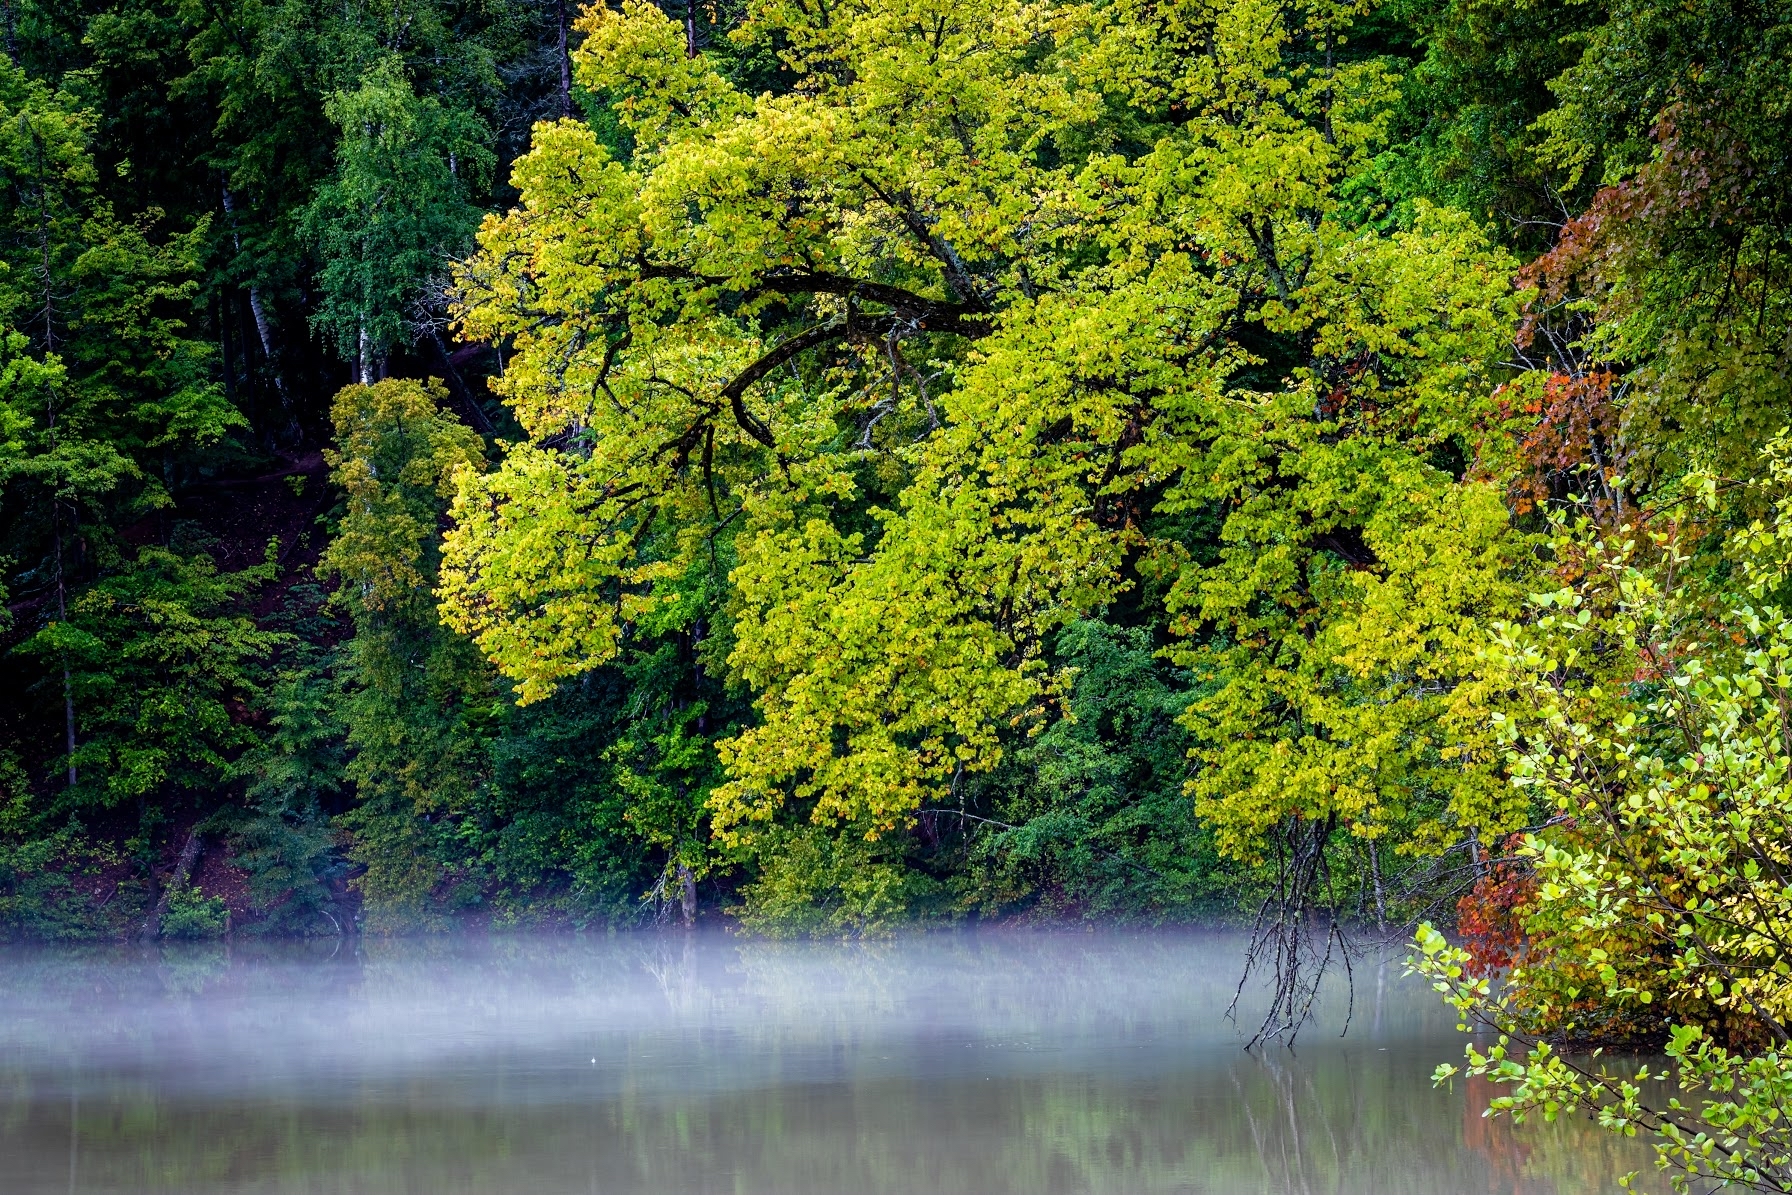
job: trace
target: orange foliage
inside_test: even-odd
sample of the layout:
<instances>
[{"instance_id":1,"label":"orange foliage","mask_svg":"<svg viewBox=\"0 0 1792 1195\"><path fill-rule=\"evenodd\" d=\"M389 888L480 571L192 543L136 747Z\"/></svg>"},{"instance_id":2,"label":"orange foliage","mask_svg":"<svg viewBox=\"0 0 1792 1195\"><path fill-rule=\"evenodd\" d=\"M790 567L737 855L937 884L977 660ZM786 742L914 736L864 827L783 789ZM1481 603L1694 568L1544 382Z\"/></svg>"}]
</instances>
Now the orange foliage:
<instances>
[{"instance_id":1,"label":"orange foliage","mask_svg":"<svg viewBox=\"0 0 1792 1195\"><path fill-rule=\"evenodd\" d=\"M1746 223L1754 217L1746 199L1754 171L1741 144L1720 120L1686 122L1687 111L1673 106L1661 117L1653 133L1659 148L1655 159L1626 180L1599 190L1584 213L1564 224L1553 247L1518 274L1520 287L1536 287L1539 293L1519 330L1521 348L1533 340L1550 310L1576 294L1600 293L1604 309L1624 294L1605 285L1617 281L1615 275L1638 268L1654 240L1690 213L1707 225Z\"/></svg>"},{"instance_id":2,"label":"orange foliage","mask_svg":"<svg viewBox=\"0 0 1792 1195\"><path fill-rule=\"evenodd\" d=\"M1513 484L1513 500L1517 513L1526 513L1550 496L1550 480L1590 465L1598 469L1603 481L1610 483L1619 473L1613 450L1619 430L1619 411L1612 398L1617 377L1608 369L1600 367L1577 375L1559 371L1547 375L1541 397L1526 401L1521 413L1537 420L1519 439L1517 451L1526 470ZM1520 413L1507 402L1501 412L1508 419Z\"/></svg>"},{"instance_id":3,"label":"orange foliage","mask_svg":"<svg viewBox=\"0 0 1792 1195\"><path fill-rule=\"evenodd\" d=\"M1527 945L1523 918L1535 890L1535 878L1527 865L1515 860L1501 860L1492 864L1471 890L1459 900L1457 908L1457 928L1470 955L1469 971L1474 975L1484 976L1507 970L1522 956ZM1508 851L1517 849L1518 837L1508 841Z\"/></svg>"},{"instance_id":4,"label":"orange foliage","mask_svg":"<svg viewBox=\"0 0 1792 1195\"><path fill-rule=\"evenodd\" d=\"M1518 514L1575 489L1588 501L1588 513L1603 524L1620 524L1636 514L1617 484L1634 463L1623 433L1626 377L1589 354L1584 337L1593 325L1622 317L1642 299L1639 287L1619 285L1625 277L1648 271L1681 240L1690 223L1709 228L1751 221L1750 189L1757 171L1724 120L1699 118L1680 106L1664 113L1654 131L1658 155L1628 179L1599 190L1585 211L1563 224L1552 247L1517 274L1517 285L1533 292L1513 344L1530 377L1502 389L1501 422L1516 431L1517 478L1511 496ZM1725 288L1746 288L1751 280L1733 263ZM1534 379L1543 374L1540 397Z\"/></svg>"}]
</instances>

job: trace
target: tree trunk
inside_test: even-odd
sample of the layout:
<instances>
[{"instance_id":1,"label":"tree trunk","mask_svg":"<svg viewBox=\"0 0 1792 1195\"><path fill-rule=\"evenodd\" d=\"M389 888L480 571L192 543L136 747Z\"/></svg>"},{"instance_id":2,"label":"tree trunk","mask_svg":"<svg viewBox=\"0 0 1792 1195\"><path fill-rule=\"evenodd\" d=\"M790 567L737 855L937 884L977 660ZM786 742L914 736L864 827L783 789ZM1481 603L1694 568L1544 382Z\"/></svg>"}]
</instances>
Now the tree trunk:
<instances>
[{"instance_id":1,"label":"tree trunk","mask_svg":"<svg viewBox=\"0 0 1792 1195\"><path fill-rule=\"evenodd\" d=\"M574 114L570 93L571 83L571 65L568 44L568 24L565 0L556 0L557 30L557 46L559 70L559 95L561 115L569 118Z\"/></svg>"},{"instance_id":2,"label":"tree trunk","mask_svg":"<svg viewBox=\"0 0 1792 1195\"><path fill-rule=\"evenodd\" d=\"M202 849L202 835L197 826L189 835L177 859L175 869L164 887L142 929L140 939L146 942L156 940L160 935L162 921L176 892L185 887L198 860Z\"/></svg>"},{"instance_id":3,"label":"tree trunk","mask_svg":"<svg viewBox=\"0 0 1792 1195\"><path fill-rule=\"evenodd\" d=\"M495 430L466 383L454 366L447 347L440 334L433 326L429 328L429 341L437 354L444 372L444 380L458 403L464 408L472 427L483 435L490 436L495 434Z\"/></svg>"},{"instance_id":4,"label":"tree trunk","mask_svg":"<svg viewBox=\"0 0 1792 1195\"><path fill-rule=\"evenodd\" d=\"M697 896L694 878L688 867L683 864L678 864L676 872L680 888L682 918L684 927L688 929L693 928L697 909Z\"/></svg>"},{"instance_id":5,"label":"tree trunk","mask_svg":"<svg viewBox=\"0 0 1792 1195\"><path fill-rule=\"evenodd\" d=\"M289 406L283 377L279 369L272 341L271 329L260 295L259 287L252 283L248 288L249 304L264 358L267 363L283 407Z\"/></svg>"},{"instance_id":6,"label":"tree trunk","mask_svg":"<svg viewBox=\"0 0 1792 1195\"><path fill-rule=\"evenodd\" d=\"M249 305L264 358L269 370L282 408L291 421L291 406L283 376L279 369L274 349L271 329L258 286L252 282L248 288ZM227 187L221 189L223 209L230 222L234 249L240 256L241 250L240 236L234 218L233 198Z\"/></svg>"}]
</instances>

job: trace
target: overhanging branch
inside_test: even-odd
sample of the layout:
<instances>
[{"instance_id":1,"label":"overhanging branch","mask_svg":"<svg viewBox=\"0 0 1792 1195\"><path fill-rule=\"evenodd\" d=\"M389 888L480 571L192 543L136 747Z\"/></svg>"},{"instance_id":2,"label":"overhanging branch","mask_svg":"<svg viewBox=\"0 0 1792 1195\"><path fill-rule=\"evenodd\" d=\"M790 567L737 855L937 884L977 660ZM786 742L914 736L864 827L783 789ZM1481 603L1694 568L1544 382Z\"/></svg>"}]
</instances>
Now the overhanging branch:
<instances>
[{"instance_id":1,"label":"overhanging branch","mask_svg":"<svg viewBox=\"0 0 1792 1195\"><path fill-rule=\"evenodd\" d=\"M790 337L752 363L721 391L722 396L728 400L737 424L750 435L768 448L777 448L771 429L745 408L744 395L748 389L776 368L809 349L846 336L848 329L844 323L817 326Z\"/></svg>"}]
</instances>

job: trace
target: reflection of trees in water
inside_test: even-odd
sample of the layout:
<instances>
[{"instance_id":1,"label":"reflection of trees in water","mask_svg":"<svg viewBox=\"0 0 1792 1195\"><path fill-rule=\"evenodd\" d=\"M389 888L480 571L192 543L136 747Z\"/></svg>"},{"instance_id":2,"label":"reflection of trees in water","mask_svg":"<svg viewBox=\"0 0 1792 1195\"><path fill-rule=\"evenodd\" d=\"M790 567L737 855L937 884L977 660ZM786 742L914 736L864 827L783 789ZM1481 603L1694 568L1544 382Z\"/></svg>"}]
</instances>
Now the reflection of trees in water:
<instances>
[{"instance_id":1,"label":"reflection of trees in water","mask_svg":"<svg viewBox=\"0 0 1792 1195\"><path fill-rule=\"evenodd\" d=\"M1267 1051L1246 1056L1247 1064L1254 1063L1254 1078L1269 1080L1253 1086L1270 1088L1269 1115L1261 1120L1254 1106L1260 1102L1241 1080L1239 1064L1231 1067L1230 1076L1259 1156L1270 1179L1290 1195L1313 1195L1316 1190L1335 1190L1336 1182L1315 1186L1316 1176L1322 1172L1336 1178L1347 1164L1330 1121L1330 1109L1312 1092L1310 1077L1293 1073L1280 1054ZM1315 1139L1315 1129L1321 1130L1331 1153L1322 1167L1319 1159L1308 1160L1309 1142ZM1303 1127L1302 1102L1310 1108L1311 1121Z\"/></svg>"},{"instance_id":2,"label":"reflection of trees in water","mask_svg":"<svg viewBox=\"0 0 1792 1195\"><path fill-rule=\"evenodd\" d=\"M1494 1195L1571 1195L1616 1190L1616 1176L1649 1165L1646 1151L1583 1120L1515 1125L1508 1119L1483 1116L1497 1091L1480 1080L1422 1094L1419 1068L1378 1051L1341 1054L1331 1062L1284 1051L1265 1051L1236 1059L1227 1072L1232 1092L1269 1190L1298 1195L1324 1195L1344 1191L1444 1191Z\"/></svg>"},{"instance_id":3,"label":"reflection of trees in water","mask_svg":"<svg viewBox=\"0 0 1792 1195\"><path fill-rule=\"evenodd\" d=\"M674 936L656 936L641 953L640 968L655 981L668 1009L676 1013L686 1014L696 1011L701 1002L696 944L692 934L685 933Z\"/></svg>"},{"instance_id":4,"label":"reflection of trees in water","mask_svg":"<svg viewBox=\"0 0 1792 1195\"><path fill-rule=\"evenodd\" d=\"M1411 1028L1434 1003L1377 973L1350 1038L1304 1037L1301 1050L1239 1051L1242 1038L1214 1022L1235 978L1236 952L1172 939L1134 943L1030 937L836 949L749 945L680 934L593 944L585 951L525 942L369 944L367 959L291 968L223 966L196 954L178 966L107 964L76 979L40 976L69 1010L87 981L108 983L115 1030L143 1043L142 1062L165 1057L169 1028L209 1049L221 1039L196 991L255 1003L282 989L313 1018L285 1046L319 1047L333 1025L370 1050L380 1030L402 1028L390 1010L494 1026L584 1012L573 1035L519 1038L478 1053L433 1059L394 1048L392 1064L353 1058L337 1084L287 1093L277 1085L211 1097L173 1091L148 1069L88 1075L76 1112L63 1077L19 1066L0 1047L0 1191L64 1191L74 1162L81 1192L430 1192L434 1195L737 1191L751 1195L1148 1192L1302 1195L1564 1195L1609 1189L1621 1155L1596 1129L1483 1125L1468 1092L1430 1091L1428 1073L1455 1045L1415 1045ZM171 1020L143 1020L144 1000L157 993ZM51 1034L59 1022L46 1012L33 1033ZM453 989L427 992L451 973Z\"/></svg>"},{"instance_id":5,"label":"reflection of trees in water","mask_svg":"<svg viewBox=\"0 0 1792 1195\"><path fill-rule=\"evenodd\" d=\"M1517 1189L1534 1149L1529 1141L1521 1140L1509 1118L1488 1116L1491 1100L1499 1093L1495 1085L1483 1079L1468 1079L1463 1085L1461 1129L1463 1143L1486 1160L1490 1174L1502 1184Z\"/></svg>"},{"instance_id":6,"label":"reflection of trees in water","mask_svg":"<svg viewBox=\"0 0 1792 1195\"><path fill-rule=\"evenodd\" d=\"M610 1194L730 1190L764 1195L1002 1193L1175 1192L1400 1195L1581 1193L1609 1189L1614 1166L1575 1165L1572 1150L1534 1151L1519 1171L1497 1170L1486 1153L1455 1148L1464 1110L1460 1097L1414 1101L1387 1066L1355 1066L1343 1056L1319 1063L1285 1056L1228 1059L1221 1073L1129 1086L1083 1076L1043 1075L997 1082L967 1075L942 1083L922 1074L794 1086L684 1101L621 1099L596 1103L457 1108L420 1098L415 1104L346 1090L336 1106L174 1105L147 1097L81 1101L80 1190L91 1192L245 1190L284 1192L352 1189L370 1194L425 1190L442 1195L538 1195L595 1189ZM10 1191L60 1190L67 1173L68 1105L38 1104L30 1124L6 1124L0 1182Z\"/></svg>"}]
</instances>

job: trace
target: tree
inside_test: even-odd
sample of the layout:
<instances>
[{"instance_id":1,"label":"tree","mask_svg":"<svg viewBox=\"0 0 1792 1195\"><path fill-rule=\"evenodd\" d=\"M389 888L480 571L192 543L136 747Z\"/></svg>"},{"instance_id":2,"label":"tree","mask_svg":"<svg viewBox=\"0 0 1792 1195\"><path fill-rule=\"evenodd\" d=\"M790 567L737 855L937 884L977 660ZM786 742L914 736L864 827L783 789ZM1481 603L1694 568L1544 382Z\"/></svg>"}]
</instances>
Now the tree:
<instances>
[{"instance_id":1,"label":"tree","mask_svg":"<svg viewBox=\"0 0 1792 1195\"><path fill-rule=\"evenodd\" d=\"M344 774L356 787L357 804L345 820L357 835L351 858L367 869L359 885L386 920L401 924L428 920L432 891L448 876L453 860L445 840L456 818L470 807L483 776L491 712L487 669L465 641L438 626L429 595L438 561L437 519L457 471L483 468L484 446L472 431L439 410L440 386L392 378L371 386L352 385L339 392L333 407L338 444L326 457L346 498L346 512L319 565L321 574L341 579L336 598L354 620L356 635L342 649L336 672L349 757Z\"/></svg>"},{"instance_id":2,"label":"tree","mask_svg":"<svg viewBox=\"0 0 1792 1195\"><path fill-rule=\"evenodd\" d=\"M88 777L67 795L64 808L135 806L152 823L165 813L164 800L187 794L208 794L223 783L231 757L254 739L243 715L257 701L260 666L288 637L257 628L241 609L242 599L275 575L277 543L261 566L221 574L207 555L150 547L72 600L66 621L52 622L17 649L50 662L67 661L84 737L69 762Z\"/></svg>"},{"instance_id":3,"label":"tree","mask_svg":"<svg viewBox=\"0 0 1792 1195\"><path fill-rule=\"evenodd\" d=\"M336 177L319 188L304 214L304 224L323 261L319 281L323 294L315 321L332 335L342 356L355 363L355 377L370 386L392 348L407 348L433 329L431 287L438 289L448 265L469 240L481 214L472 197L479 195L492 165L487 133L474 113L415 95L398 60L384 56L366 71L355 90L335 93L325 105L326 114L342 130Z\"/></svg>"},{"instance_id":4,"label":"tree","mask_svg":"<svg viewBox=\"0 0 1792 1195\"><path fill-rule=\"evenodd\" d=\"M1427 924L1408 966L1430 978L1469 1026L1499 1034L1491 1048L1468 1047L1466 1073L1511 1087L1491 1108L1518 1118L1583 1110L1614 1131L1653 1138L1659 1165L1682 1191L1700 1179L1761 1191L1792 1191L1792 1143L1782 1110L1792 1086L1792 1061L1786 1057L1792 1002L1792 890L1787 881L1792 785L1792 623L1776 604L1713 614L1684 573L1690 561L1673 526L1614 543L1585 525L1562 531L1558 549L1572 555L1575 583L1537 596L1531 621L1499 629L1488 666L1519 694L1501 725L1516 785L1537 793L1555 812L1548 829L1525 836L1517 856L1533 873L1516 911L1525 935L1498 977ZM1784 587L1792 525L1784 438L1772 443L1764 485L1778 513L1730 535L1728 547L1758 601ZM1666 1041L1667 1068L1621 1066L1558 1052L1549 1039L1590 1034L1611 1038L1653 1033ZM1650 1078L1672 1081L1672 1097L1644 1093ZM1437 1071L1441 1083L1459 1072L1448 1064Z\"/></svg>"},{"instance_id":5,"label":"tree","mask_svg":"<svg viewBox=\"0 0 1792 1195\"><path fill-rule=\"evenodd\" d=\"M714 603L701 574L691 579L680 602L656 610L659 623L643 626L633 653L604 676L527 709L517 709L471 642L439 625L431 592L439 570L438 522L458 479L485 467L480 439L441 408L441 386L393 379L340 391L335 407L338 444L328 458L348 501L321 568L341 581L334 601L352 617L356 635L332 654L323 684L298 673L280 731L293 750L262 769L300 770L286 791L302 800L316 772L300 734L314 724L320 736L340 735L342 779L354 785L354 803L339 822L355 835L347 856L365 870L356 882L375 925L440 923L445 914L482 908L499 917L629 920L641 915L644 896L694 915L695 884L715 869L701 802L719 779L710 739L728 723L729 705L696 658Z\"/></svg>"},{"instance_id":6,"label":"tree","mask_svg":"<svg viewBox=\"0 0 1792 1195\"><path fill-rule=\"evenodd\" d=\"M1674 6L1625 1L1592 28L1577 59L1550 83L1558 101L1537 123L1546 138L1538 151L1568 183L1584 178L1599 185L1584 211L1566 223L1551 250L1529 268L1539 291L1521 339L1535 342L1540 365L1519 393L1558 427L1550 441L1576 443L1580 465L1593 471L1568 488L1593 494L1593 482L1624 494L1611 521L1620 523L1627 507L1670 505L1680 499L1682 482L1708 472L1732 478L1750 475L1759 452L1783 421L1784 389L1781 362L1792 314L1787 263L1792 245L1792 208L1776 180L1792 156L1781 112L1790 99L1784 66L1792 52L1792 24L1780 10L1719 0ZM1590 444L1575 426L1598 429ZM1580 400L1570 405L1551 400L1566 393Z\"/></svg>"},{"instance_id":7,"label":"tree","mask_svg":"<svg viewBox=\"0 0 1792 1195\"><path fill-rule=\"evenodd\" d=\"M579 82L610 99L634 146L625 163L576 122L543 125L513 175L522 203L481 230L481 251L459 277L465 330L514 347L499 389L531 436L488 475L464 477L445 551L443 609L531 699L616 655L629 628L662 600L657 588L724 540L733 543L731 674L757 692L758 723L720 746L730 778L710 802L723 837L741 843L788 810L875 840L1001 757L1007 732L1037 725L1067 685L1043 650L1050 631L1148 585L1175 618L1184 660L1210 687L1189 715L1197 751L1219 764L1196 779L1196 797L1229 852L1254 858L1277 826L1373 834L1415 818L1448 833L1521 824L1460 689L1477 621L1516 605L1526 561L1492 487L1457 476L1494 382L1488 370L1510 316L1510 262L1461 216L1426 207L1386 234L1342 200L1384 136L1395 64L1344 50L1356 7L1246 3L1102 6L867 0L820 16L790 5L755 6L736 39L779 38L797 86L785 95L744 95L649 5L587 15ZM1218 558L1198 560L1176 528L1200 511L1218 512Z\"/></svg>"},{"instance_id":8,"label":"tree","mask_svg":"<svg viewBox=\"0 0 1792 1195\"><path fill-rule=\"evenodd\" d=\"M1088 620L1072 624L1059 635L1051 653L1075 673L1065 713L1030 741L1009 752L984 782L961 786L970 810L938 809L929 815L931 834L951 844L955 831L963 836L965 860L947 873L961 872L966 901L978 912L1159 920L1232 909L1255 888L1250 874L1219 859L1210 828L1197 817L1184 789L1191 736L1179 721L1192 699L1193 677L1160 658L1151 630Z\"/></svg>"},{"instance_id":9,"label":"tree","mask_svg":"<svg viewBox=\"0 0 1792 1195\"><path fill-rule=\"evenodd\" d=\"M169 488L196 452L214 446L244 421L210 376L210 348L190 334L181 311L195 296L205 224L157 240L158 212L122 221L98 194L90 136L94 118L68 94L27 80L16 68L0 64L0 181L12 197L0 233L0 317L30 339L8 338L13 383L3 396L12 451L3 469L13 499L5 531L9 555L35 583L47 624L32 651L61 678L64 747L69 787L77 783L77 713L71 660L36 650L61 636L84 571L119 560L116 527L167 506Z\"/></svg>"}]
</instances>

